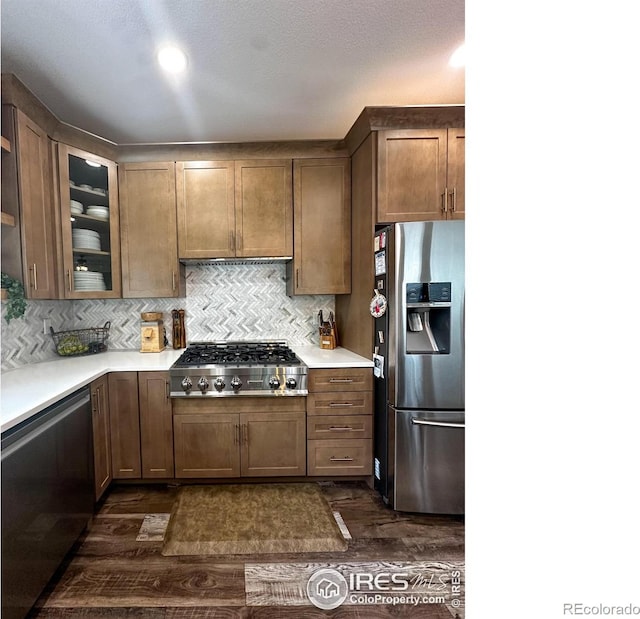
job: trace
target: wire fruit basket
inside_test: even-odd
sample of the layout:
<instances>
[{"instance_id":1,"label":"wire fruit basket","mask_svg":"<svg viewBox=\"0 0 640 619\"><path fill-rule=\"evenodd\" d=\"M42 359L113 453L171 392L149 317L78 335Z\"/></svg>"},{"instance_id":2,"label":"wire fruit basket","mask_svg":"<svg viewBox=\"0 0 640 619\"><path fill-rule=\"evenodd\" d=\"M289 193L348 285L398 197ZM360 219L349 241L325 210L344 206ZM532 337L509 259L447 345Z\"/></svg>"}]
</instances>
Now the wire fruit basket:
<instances>
[{"instance_id":1,"label":"wire fruit basket","mask_svg":"<svg viewBox=\"0 0 640 619\"><path fill-rule=\"evenodd\" d=\"M66 357L100 353L107 350L106 340L108 339L110 326L110 321L108 321L101 327L73 330L69 330L56 332L50 327L51 334L54 341L57 354Z\"/></svg>"}]
</instances>

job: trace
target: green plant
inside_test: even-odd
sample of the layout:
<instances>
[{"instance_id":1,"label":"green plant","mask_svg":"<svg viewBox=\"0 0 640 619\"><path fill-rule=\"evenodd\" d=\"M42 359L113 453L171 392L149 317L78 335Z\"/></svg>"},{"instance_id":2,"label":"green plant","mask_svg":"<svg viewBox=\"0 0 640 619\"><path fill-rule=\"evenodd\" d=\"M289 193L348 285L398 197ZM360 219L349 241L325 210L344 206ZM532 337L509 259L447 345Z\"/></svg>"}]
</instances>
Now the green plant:
<instances>
[{"instance_id":1,"label":"green plant","mask_svg":"<svg viewBox=\"0 0 640 619\"><path fill-rule=\"evenodd\" d=\"M24 316L26 309L26 301L24 288L21 282L3 272L1 275L1 288L7 290L7 310L5 318L8 323L15 318L20 318Z\"/></svg>"}]
</instances>

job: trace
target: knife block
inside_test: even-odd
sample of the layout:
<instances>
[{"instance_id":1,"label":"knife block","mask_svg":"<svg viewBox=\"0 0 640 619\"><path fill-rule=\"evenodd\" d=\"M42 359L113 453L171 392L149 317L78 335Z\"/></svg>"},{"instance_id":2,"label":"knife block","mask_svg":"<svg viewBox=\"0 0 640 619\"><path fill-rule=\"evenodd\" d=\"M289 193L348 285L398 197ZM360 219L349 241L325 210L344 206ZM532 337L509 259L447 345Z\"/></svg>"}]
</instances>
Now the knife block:
<instances>
[{"instance_id":1,"label":"knife block","mask_svg":"<svg viewBox=\"0 0 640 619\"><path fill-rule=\"evenodd\" d=\"M333 329L332 328L329 334L324 334L327 333L320 328L320 349L326 349L331 350L336 348L336 337Z\"/></svg>"}]
</instances>

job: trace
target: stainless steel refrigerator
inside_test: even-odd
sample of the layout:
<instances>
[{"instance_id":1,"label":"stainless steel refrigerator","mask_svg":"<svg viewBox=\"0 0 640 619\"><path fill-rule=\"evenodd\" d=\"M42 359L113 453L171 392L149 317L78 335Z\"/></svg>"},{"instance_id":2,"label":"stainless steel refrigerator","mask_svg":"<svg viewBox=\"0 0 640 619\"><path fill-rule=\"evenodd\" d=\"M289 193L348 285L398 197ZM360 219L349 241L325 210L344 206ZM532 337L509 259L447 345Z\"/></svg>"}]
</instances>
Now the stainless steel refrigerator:
<instances>
[{"instance_id":1,"label":"stainless steel refrigerator","mask_svg":"<svg viewBox=\"0 0 640 619\"><path fill-rule=\"evenodd\" d=\"M374 482L385 501L398 511L450 514L464 514L464 447L465 443L464 352L464 221L398 223L375 232L375 276L371 307L375 325L374 359L375 391Z\"/></svg>"}]
</instances>

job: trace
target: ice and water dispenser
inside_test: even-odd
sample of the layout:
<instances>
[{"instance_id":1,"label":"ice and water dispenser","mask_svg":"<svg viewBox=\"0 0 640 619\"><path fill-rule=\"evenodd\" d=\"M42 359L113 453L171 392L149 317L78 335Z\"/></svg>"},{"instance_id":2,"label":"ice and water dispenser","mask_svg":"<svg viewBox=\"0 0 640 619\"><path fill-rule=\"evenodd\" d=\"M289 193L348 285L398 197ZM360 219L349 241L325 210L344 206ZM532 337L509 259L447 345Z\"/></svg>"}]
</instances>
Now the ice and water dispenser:
<instances>
[{"instance_id":1,"label":"ice and water dispenser","mask_svg":"<svg viewBox=\"0 0 640 619\"><path fill-rule=\"evenodd\" d=\"M406 283L406 353L422 353L445 354L449 353L450 347L451 315L451 282Z\"/></svg>"}]
</instances>

